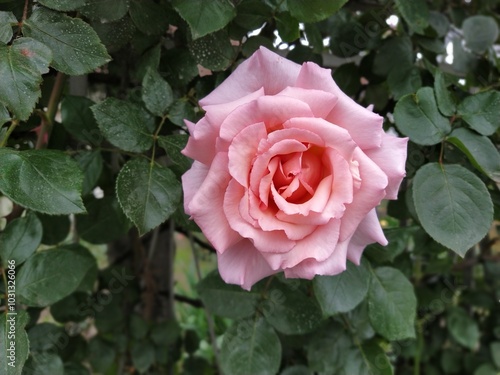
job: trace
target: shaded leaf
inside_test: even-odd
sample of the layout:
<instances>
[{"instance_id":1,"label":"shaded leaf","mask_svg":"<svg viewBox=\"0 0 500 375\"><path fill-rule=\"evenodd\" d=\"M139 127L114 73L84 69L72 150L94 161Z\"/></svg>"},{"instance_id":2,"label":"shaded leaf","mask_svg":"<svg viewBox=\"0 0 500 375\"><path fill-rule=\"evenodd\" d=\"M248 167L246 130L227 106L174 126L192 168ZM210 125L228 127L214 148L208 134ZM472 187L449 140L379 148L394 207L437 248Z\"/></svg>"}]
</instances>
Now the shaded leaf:
<instances>
[{"instance_id":1,"label":"shaded leaf","mask_svg":"<svg viewBox=\"0 0 500 375\"><path fill-rule=\"evenodd\" d=\"M6 269L8 265L8 261L15 261L16 266L20 265L32 254L36 251L41 242L42 236L42 224L34 213L29 213L24 217L18 218L9 223L5 229L0 235L0 257L2 260L2 266Z\"/></svg>"},{"instance_id":2,"label":"shaded leaf","mask_svg":"<svg viewBox=\"0 0 500 375\"><path fill-rule=\"evenodd\" d=\"M2 83L0 86L0 102L4 103L16 117L21 120L25 120L29 117L35 106L41 94L40 85L42 78L41 74L47 73L49 64L52 59L52 54L49 48L43 44L31 38L19 38L14 41L11 46L0 44L0 75L2 78ZM5 119L5 110L3 117Z\"/></svg>"},{"instance_id":3,"label":"shaded leaf","mask_svg":"<svg viewBox=\"0 0 500 375\"><path fill-rule=\"evenodd\" d=\"M66 12L75 10L84 5L85 5L86 1L87 0L38 0L39 3L45 6L54 10Z\"/></svg>"},{"instance_id":4,"label":"shaded leaf","mask_svg":"<svg viewBox=\"0 0 500 375\"><path fill-rule=\"evenodd\" d=\"M397 128L405 135L410 137L413 142L423 145L433 145L442 141L452 129L448 119L439 112L434 94L434 89L425 87L418 90L416 94L409 94L400 99L396 105L394 111L394 117Z\"/></svg>"},{"instance_id":5,"label":"shaded leaf","mask_svg":"<svg viewBox=\"0 0 500 375\"><path fill-rule=\"evenodd\" d=\"M140 234L144 234L167 220L176 209L181 196L181 187L179 182L172 171L155 163L151 163L143 159L132 159L123 167L118 176L116 186L116 191L118 200L123 210L129 219L136 225L139 230Z\"/></svg>"},{"instance_id":6,"label":"shaded leaf","mask_svg":"<svg viewBox=\"0 0 500 375\"><path fill-rule=\"evenodd\" d=\"M173 102L174 99L172 90L166 79L165 81L156 70L149 68L146 72L142 82L142 99L147 109L152 113L160 117L165 115L168 109Z\"/></svg>"},{"instance_id":7,"label":"shaded leaf","mask_svg":"<svg viewBox=\"0 0 500 375\"><path fill-rule=\"evenodd\" d=\"M498 120L498 113L500 113L500 92L492 90L483 92L467 97L458 105L457 112L465 122L469 124L471 128L484 135L488 136L493 134L497 129L500 124Z\"/></svg>"},{"instance_id":8,"label":"shaded leaf","mask_svg":"<svg viewBox=\"0 0 500 375\"><path fill-rule=\"evenodd\" d=\"M181 150L184 149L187 143L189 136L184 134L173 134L175 135L163 136L158 136L158 143L166 152L172 164L169 167L179 176L186 172L191 166L192 160L181 154Z\"/></svg>"},{"instance_id":9,"label":"shaded leaf","mask_svg":"<svg viewBox=\"0 0 500 375\"><path fill-rule=\"evenodd\" d=\"M113 98L107 98L106 100L91 107L98 124L99 128L109 142L115 146L123 150L133 152L141 152L149 150L153 144L154 118L146 111L141 107L134 103Z\"/></svg>"},{"instance_id":10,"label":"shaded leaf","mask_svg":"<svg viewBox=\"0 0 500 375\"><path fill-rule=\"evenodd\" d=\"M332 0L328 1L318 0L287 0L288 8L292 16L302 22L316 22L324 20L340 9L348 0Z\"/></svg>"},{"instance_id":11,"label":"shaded leaf","mask_svg":"<svg viewBox=\"0 0 500 375\"><path fill-rule=\"evenodd\" d=\"M20 375L25 372L22 371L29 354L29 345L28 336L25 330L25 328L29 321L30 317L25 311L21 310L14 315L15 312L0 314L0 373L4 375ZM11 327L15 327L15 334L13 338L8 332L11 332ZM14 340L15 344L13 349L11 344Z\"/></svg>"},{"instance_id":12,"label":"shaded leaf","mask_svg":"<svg viewBox=\"0 0 500 375\"><path fill-rule=\"evenodd\" d=\"M85 212L80 194L83 176L75 161L62 152L53 150L37 150L15 151L11 149L3 148L0 152L0 165L2 165L2 174L0 174L0 191L15 202L27 208L44 213L58 215Z\"/></svg>"},{"instance_id":13,"label":"shaded leaf","mask_svg":"<svg viewBox=\"0 0 500 375\"><path fill-rule=\"evenodd\" d=\"M11 12L0 11L0 42L5 43L5 44L9 43L13 36L13 31L12 27L17 24L17 20L13 13Z\"/></svg>"},{"instance_id":14,"label":"shaded leaf","mask_svg":"<svg viewBox=\"0 0 500 375\"><path fill-rule=\"evenodd\" d=\"M396 0L395 2L398 9L407 23L410 25L411 29L420 34L423 34L425 29L429 24L429 10L425 1L426 0L414 0L410 1L402 0Z\"/></svg>"},{"instance_id":15,"label":"shaded leaf","mask_svg":"<svg viewBox=\"0 0 500 375\"><path fill-rule=\"evenodd\" d=\"M478 323L470 317L464 309L458 307L454 307L448 312L447 321L447 328L453 338L460 344L470 349L475 349L479 344L480 332Z\"/></svg>"},{"instance_id":16,"label":"shaded leaf","mask_svg":"<svg viewBox=\"0 0 500 375\"><path fill-rule=\"evenodd\" d=\"M77 139L81 141L87 142L95 146L100 144L104 138L100 132L93 114L91 108L95 103L91 100L85 97L68 95L64 97L61 103L61 123L69 133Z\"/></svg>"},{"instance_id":17,"label":"shaded leaf","mask_svg":"<svg viewBox=\"0 0 500 375\"><path fill-rule=\"evenodd\" d=\"M236 15L236 9L230 0L194 0L187 2L183 0L174 0L171 2L180 15L190 26L193 39L196 39L219 30L228 24Z\"/></svg>"},{"instance_id":18,"label":"shaded leaf","mask_svg":"<svg viewBox=\"0 0 500 375\"><path fill-rule=\"evenodd\" d=\"M20 302L30 306L48 306L64 298L76 290L90 269L97 269L95 258L85 247L75 245L73 246L65 246L36 253L25 262L17 273L17 294Z\"/></svg>"},{"instance_id":19,"label":"shaded leaf","mask_svg":"<svg viewBox=\"0 0 500 375\"><path fill-rule=\"evenodd\" d=\"M72 18L62 13L49 10L45 8L38 8L33 13L29 19L24 22L23 32L26 36L31 37L45 44L52 50L53 56L52 66L56 69L64 73L71 75L79 75L87 73L104 64L110 60L110 57L93 29L86 23L82 20L77 18Z\"/></svg>"},{"instance_id":20,"label":"shaded leaf","mask_svg":"<svg viewBox=\"0 0 500 375\"><path fill-rule=\"evenodd\" d=\"M83 15L91 19L96 20L100 19L105 20L109 22L118 20L125 16L128 10L129 6L129 0L85 0L85 5L78 9Z\"/></svg>"},{"instance_id":21,"label":"shaded leaf","mask_svg":"<svg viewBox=\"0 0 500 375\"><path fill-rule=\"evenodd\" d=\"M132 0L130 4L130 11L129 11L131 19L139 30L147 35L160 35L165 33L169 26L169 19L167 10L164 4L158 4L151 0Z\"/></svg>"},{"instance_id":22,"label":"shaded leaf","mask_svg":"<svg viewBox=\"0 0 500 375\"><path fill-rule=\"evenodd\" d=\"M418 218L426 232L437 241L463 257L468 249L481 240L487 233L493 219L493 205L487 189L483 182L476 175L459 165L441 165L437 163L429 163L418 170L414 178L413 191L413 197Z\"/></svg>"},{"instance_id":23,"label":"shaded leaf","mask_svg":"<svg viewBox=\"0 0 500 375\"><path fill-rule=\"evenodd\" d=\"M462 25L462 29L466 45L466 47L477 53L483 53L497 40L499 33L499 29L496 20L492 17L481 15L475 15L466 19L465 19Z\"/></svg>"}]
</instances>

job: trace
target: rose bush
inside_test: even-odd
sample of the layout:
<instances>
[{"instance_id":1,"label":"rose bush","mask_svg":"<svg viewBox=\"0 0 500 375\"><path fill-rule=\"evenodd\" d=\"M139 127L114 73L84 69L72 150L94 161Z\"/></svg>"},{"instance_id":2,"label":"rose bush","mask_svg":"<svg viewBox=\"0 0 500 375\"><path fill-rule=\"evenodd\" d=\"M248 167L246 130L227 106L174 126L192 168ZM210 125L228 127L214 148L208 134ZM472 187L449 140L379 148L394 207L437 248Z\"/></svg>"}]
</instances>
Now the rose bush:
<instances>
[{"instance_id":1,"label":"rose bush","mask_svg":"<svg viewBox=\"0 0 500 375\"><path fill-rule=\"evenodd\" d=\"M228 78L200 103L206 114L197 124L186 122L191 135L183 153L195 161L183 178L185 212L191 216L217 251L219 272L225 281L250 289L255 282L269 275L283 271L286 277L312 278L316 275L335 275L346 269L346 258L358 265L365 246L375 242L386 245L387 241L380 226L375 208L382 199L396 199L399 186L405 174L407 139L386 134L382 128L383 118L358 104L340 90L332 78L330 71L310 62L298 65L262 47L256 53L240 65Z\"/></svg>"}]
</instances>

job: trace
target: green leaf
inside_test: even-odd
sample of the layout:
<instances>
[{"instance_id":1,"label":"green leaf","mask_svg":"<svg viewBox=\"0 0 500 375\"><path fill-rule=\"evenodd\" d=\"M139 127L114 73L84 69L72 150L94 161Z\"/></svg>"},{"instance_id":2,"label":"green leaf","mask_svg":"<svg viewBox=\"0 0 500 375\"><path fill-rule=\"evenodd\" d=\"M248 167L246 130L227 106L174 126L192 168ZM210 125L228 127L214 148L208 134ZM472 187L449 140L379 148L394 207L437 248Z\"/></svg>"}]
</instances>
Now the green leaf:
<instances>
[{"instance_id":1,"label":"green leaf","mask_svg":"<svg viewBox=\"0 0 500 375\"><path fill-rule=\"evenodd\" d=\"M151 0L132 0L130 6L130 17L138 29L146 35L160 35L165 33L169 26L169 16L164 4L158 4Z\"/></svg>"},{"instance_id":2,"label":"green leaf","mask_svg":"<svg viewBox=\"0 0 500 375\"><path fill-rule=\"evenodd\" d=\"M134 342L132 345L131 350L132 363L139 373L144 373L154 364L155 360L155 349L153 345L148 341L142 341L138 342Z\"/></svg>"},{"instance_id":3,"label":"green leaf","mask_svg":"<svg viewBox=\"0 0 500 375\"><path fill-rule=\"evenodd\" d=\"M41 94L40 85L42 81L42 74L47 73L49 64L52 59L52 53L45 45L31 38L19 38L14 41L11 46L0 44L0 75L2 78L2 83L0 86L0 102L6 105L15 116L21 120L26 120L30 115Z\"/></svg>"},{"instance_id":4,"label":"green leaf","mask_svg":"<svg viewBox=\"0 0 500 375\"><path fill-rule=\"evenodd\" d=\"M39 0L38 2L43 5L54 10L65 12L69 11L73 11L85 5L86 1L87 0Z\"/></svg>"},{"instance_id":5,"label":"green leaf","mask_svg":"<svg viewBox=\"0 0 500 375\"><path fill-rule=\"evenodd\" d=\"M92 367L95 372L100 373L105 373L110 367L113 363L117 355L116 350L111 343L106 342L100 335L98 336L94 336L89 342L89 361Z\"/></svg>"},{"instance_id":6,"label":"green leaf","mask_svg":"<svg viewBox=\"0 0 500 375\"><path fill-rule=\"evenodd\" d=\"M33 254L41 243L42 235L42 224L34 213L29 213L24 217L18 218L9 223L5 229L0 235L0 257L2 260L2 264L5 269L8 267L8 261L15 261L16 267L22 264L29 256Z\"/></svg>"},{"instance_id":7,"label":"green leaf","mask_svg":"<svg viewBox=\"0 0 500 375\"><path fill-rule=\"evenodd\" d=\"M174 320L168 320L163 322L154 324L151 329L150 337L154 344L158 346L168 346L174 344L178 340L181 335L181 328L178 323Z\"/></svg>"},{"instance_id":8,"label":"green leaf","mask_svg":"<svg viewBox=\"0 0 500 375\"><path fill-rule=\"evenodd\" d=\"M437 163L429 163L418 170L414 178L413 187L413 197L418 218L426 232L438 242L454 251L463 257L467 250L481 240L487 233L493 219L493 205L487 189L483 182L475 175L460 165L441 165Z\"/></svg>"},{"instance_id":9,"label":"green leaf","mask_svg":"<svg viewBox=\"0 0 500 375\"><path fill-rule=\"evenodd\" d=\"M416 94L410 94L401 98L395 106L394 117L397 128L405 135L410 137L413 142L423 145L433 145L442 141L451 131L451 126L448 119L440 114L437 105L433 88L425 87L418 90Z\"/></svg>"},{"instance_id":10,"label":"green leaf","mask_svg":"<svg viewBox=\"0 0 500 375\"><path fill-rule=\"evenodd\" d=\"M315 295L321 305L323 312L327 315L334 315L338 313L344 313L352 310L364 299L367 294L370 282L371 274L363 261L359 267L350 262L347 262L347 269L343 272L334 276L318 276L314 278L313 283Z\"/></svg>"},{"instance_id":11,"label":"green leaf","mask_svg":"<svg viewBox=\"0 0 500 375\"><path fill-rule=\"evenodd\" d=\"M56 321L61 323L74 322L81 322L87 318L86 311L82 307L89 305L90 298L88 294L83 292L75 292L64 298L54 304L50 306L50 312L52 316Z\"/></svg>"},{"instance_id":12,"label":"green leaf","mask_svg":"<svg viewBox=\"0 0 500 375\"><path fill-rule=\"evenodd\" d=\"M99 145L102 141L103 136L100 132L93 114L91 108L95 103L91 100L85 97L77 96L65 96L61 104L61 110L62 124L68 132L78 140L90 143L92 145Z\"/></svg>"},{"instance_id":13,"label":"green leaf","mask_svg":"<svg viewBox=\"0 0 500 375\"><path fill-rule=\"evenodd\" d=\"M275 15L276 25L280 37L285 43L289 43L294 41L300 38L299 24L298 20L291 16L289 12L283 12Z\"/></svg>"},{"instance_id":14,"label":"green leaf","mask_svg":"<svg viewBox=\"0 0 500 375\"><path fill-rule=\"evenodd\" d=\"M66 362L64 365L64 375L91 375L89 371L86 367L81 364L74 362Z\"/></svg>"},{"instance_id":15,"label":"green leaf","mask_svg":"<svg viewBox=\"0 0 500 375\"><path fill-rule=\"evenodd\" d=\"M498 37L499 33L497 22L494 18L487 16L479 15L475 15L466 19L465 19L462 25L462 29L466 45L466 47L475 52L481 54L485 52L490 46L492 46Z\"/></svg>"},{"instance_id":16,"label":"green leaf","mask_svg":"<svg viewBox=\"0 0 500 375\"><path fill-rule=\"evenodd\" d=\"M25 372L22 371L29 354L29 345L28 336L25 330L25 328L29 321L30 317L24 310L18 311L20 312L4 313L0 314L0 373L3 375L20 375ZM15 332L14 336L11 335L13 327Z\"/></svg>"},{"instance_id":17,"label":"green leaf","mask_svg":"<svg viewBox=\"0 0 500 375\"><path fill-rule=\"evenodd\" d=\"M316 300L302 291L287 284L281 282L275 279L270 285L265 295L264 301L259 305L259 310L263 311L266 320L278 331L288 335L295 334L303 334L313 331L322 321L322 312L320 307Z\"/></svg>"},{"instance_id":18,"label":"green leaf","mask_svg":"<svg viewBox=\"0 0 500 375\"><path fill-rule=\"evenodd\" d=\"M323 38L320 30L317 24L311 23L304 23L304 29L305 35L309 45L313 47L313 52L316 53L321 54L324 48L323 43Z\"/></svg>"},{"instance_id":19,"label":"green leaf","mask_svg":"<svg viewBox=\"0 0 500 375\"><path fill-rule=\"evenodd\" d=\"M0 42L7 44L11 40L13 35L13 31L12 27L17 24L17 20L13 13L11 12L0 11Z\"/></svg>"},{"instance_id":20,"label":"green leaf","mask_svg":"<svg viewBox=\"0 0 500 375\"><path fill-rule=\"evenodd\" d=\"M273 11L271 7L259 0L245 0L237 5L237 14L234 19L234 23L239 26L247 30L254 30L258 29L268 20L272 17L272 13Z\"/></svg>"},{"instance_id":21,"label":"green leaf","mask_svg":"<svg viewBox=\"0 0 500 375\"><path fill-rule=\"evenodd\" d=\"M397 68L399 69L403 66L412 66L414 61L413 52L413 45L411 39L405 35L401 37L394 37L386 39L378 50L373 63L373 73L382 76L387 76L393 69Z\"/></svg>"},{"instance_id":22,"label":"green leaf","mask_svg":"<svg viewBox=\"0 0 500 375\"><path fill-rule=\"evenodd\" d=\"M85 151L81 152L75 156L77 162L79 167L84 174L84 178L82 188L82 195L86 195L90 193L94 188L98 180L101 175L103 167L103 161L100 150L95 150L93 151Z\"/></svg>"},{"instance_id":23,"label":"green leaf","mask_svg":"<svg viewBox=\"0 0 500 375\"><path fill-rule=\"evenodd\" d=\"M456 104L450 92L448 91L445 80L444 75L441 70L437 69L435 77L434 86L435 94L439 110L443 115L447 116L451 116L455 114L456 110Z\"/></svg>"},{"instance_id":24,"label":"green leaf","mask_svg":"<svg viewBox=\"0 0 500 375\"><path fill-rule=\"evenodd\" d=\"M429 24L429 10L425 1L426 0L414 0L410 1L402 0L396 0L395 2L398 9L405 20L414 31L419 34L423 34L425 30Z\"/></svg>"},{"instance_id":25,"label":"green leaf","mask_svg":"<svg viewBox=\"0 0 500 375\"><path fill-rule=\"evenodd\" d=\"M390 361L386 354L376 342L375 340L364 341L356 350L350 350L347 356L343 374L346 375L355 374L378 375L393 375L393 370Z\"/></svg>"},{"instance_id":26,"label":"green leaf","mask_svg":"<svg viewBox=\"0 0 500 375\"><path fill-rule=\"evenodd\" d=\"M29 19L24 22L23 33L27 36L31 37L45 44L52 50L53 56L52 66L56 69L69 75L79 75L87 73L108 62L110 58L94 30L86 23L82 20L77 18L72 18L62 13L49 10L45 8L38 8L33 13Z\"/></svg>"},{"instance_id":27,"label":"green leaf","mask_svg":"<svg viewBox=\"0 0 500 375\"><path fill-rule=\"evenodd\" d=\"M470 127L481 134L488 136L493 134L497 129L500 124L498 121L498 113L500 113L500 92L492 90L483 92L467 97L458 105L457 112Z\"/></svg>"},{"instance_id":28,"label":"green leaf","mask_svg":"<svg viewBox=\"0 0 500 375\"><path fill-rule=\"evenodd\" d=\"M56 346L66 333L63 327L50 323L43 322L35 325L28 330L28 336L30 344L30 352L40 352L44 351L57 350Z\"/></svg>"},{"instance_id":29,"label":"green leaf","mask_svg":"<svg viewBox=\"0 0 500 375\"><path fill-rule=\"evenodd\" d=\"M499 368L500 368L500 341L490 342L490 350L491 356L496 367Z\"/></svg>"},{"instance_id":30,"label":"green leaf","mask_svg":"<svg viewBox=\"0 0 500 375\"><path fill-rule=\"evenodd\" d=\"M32 352L26 363L22 375L64 375L64 368L62 360L57 354L49 352Z\"/></svg>"},{"instance_id":31,"label":"green leaf","mask_svg":"<svg viewBox=\"0 0 500 375\"><path fill-rule=\"evenodd\" d=\"M422 81L420 73L420 69L416 67L408 65L409 66L403 65L402 67L393 69L389 74L387 78L387 82L390 90L396 100L397 100L406 95L415 93L422 85Z\"/></svg>"},{"instance_id":32,"label":"green leaf","mask_svg":"<svg viewBox=\"0 0 500 375\"><path fill-rule=\"evenodd\" d=\"M85 0L85 5L78 9L83 15L91 19L96 20L105 20L109 22L115 21L120 19L124 17L128 11L129 5L129 0Z\"/></svg>"},{"instance_id":33,"label":"green leaf","mask_svg":"<svg viewBox=\"0 0 500 375\"><path fill-rule=\"evenodd\" d=\"M76 290L88 272L97 267L95 259L91 253L85 248L80 246L65 246L36 253L27 260L18 271L16 280L17 294L20 302L30 306L42 307L50 305L64 298Z\"/></svg>"},{"instance_id":34,"label":"green leaf","mask_svg":"<svg viewBox=\"0 0 500 375\"><path fill-rule=\"evenodd\" d=\"M65 240L68 236L71 224L68 216L59 216L39 214L38 215L43 227L43 232L42 243L46 245L55 245Z\"/></svg>"},{"instance_id":35,"label":"green leaf","mask_svg":"<svg viewBox=\"0 0 500 375\"><path fill-rule=\"evenodd\" d=\"M169 120L173 123L180 126L185 126L184 120L195 121L195 114L193 106L185 99L176 100L169 110Z\"/></svg>"},{"instance_id":36,"label":"green leaf","mask_svg":"<svg viewBox=\"0 0 500 375\"><path fill-rule=\"evenodd\" d=\"M98 124L99 128L108 141L117 147L123 150L133 152L143 152L149 150L153 145L154 118L140 106L131 102L121 100L114 98L107 98L106 100L91 107Z\"/></svg>"},{"instance_id":37,"label":"green leaf","mask_svg":"<svg viewBox=\"0 0 500 375\"><path fill-rule=\"evenodd\" d=\"M193 39L196 39L224 28L236 15L236 10L233 4L230 0L192 0L188 2L181 0L173 0L172 3L174 7L180 15L190 26Z\"/></svg>"},{"instance_id":38,"label":"green leaf","mask_svg":"<svg viewBox=\"0 0 500 375\"><path fill-rule=\"evenodd\" d=\"M302 22L316 22L324 20L340 9L348 0L332 0L328 1L318 0L287 0L288 8L292 16Z\"/></svg>"},{"instance_id":39,"label":"green leaf","mask_svg":"<svg viewBox=\"0 0 500 375\"><path fill-rule=\"evenodd\" d=\"M489 363L484 363L486 364L483 364L475 370L473 375L498 375L498 372L493 365Z\"/></svg>"},{"instance_id":40,"label":"green leaf","mask_svg":"<svg viewBox=\"0 0 500 375\"><path fill-rule=\"evenodd\" d=\"M262 318L250 319L251 318L235 322L224 335L224 339L221 350L220 363L225 374L238 375L258 374L261 375L273 375L277 373L279 369L281 360L281 343L275 331Z\"/></svg>"},{"instance_id":41,"label":"green leaf","mask_svg":"<svg viewBox=\"0 0 500 375\"><path fill-rule=\"evenodd\" d=\"M458 147L469 159L472 164L479 170L496 182L500 183L500 154L499 152L493 143L488 137L480 135L474 132L464 128L456 128L447 139L448 141Z\"/></svg>"},{"instance_id":42,"label":"green leaf","mask_svg":"<svg viewBox=\"0 0 500 375\"><path fill-rule=\"evenodd\" d=\"M83 178L82 174L75 161L62 152L53 150L37 150L15 151L11 149L4 148L0 150L0 165L2 165L2 174L0 174L0 191L13 201L24 207L44 213L58 215L85 212L80 193Z\"/></svg>"},{"instance_id":43,"label":"green leaf","mask_svg":"<svg viewBox=\"0 0 500 375\"><path fill-rule=\"evenodd\" d=\"M88 214L76 216L76 228L81 238L88 242L96 244L104 244L109 243L118 239L126 234L130 226L129 222L125 216L115 197L110 196L106 196L101 199L96 199L92 197L85 201Z\"/></svg>"},{"instance_id":44,"label":"green leaf","mask_svg":"<svg viewBox=\"0 0 500 375\"><path fill-rule=\"evenodd\" d=\"M464 309L458 307L454 307L448 312L447 321L447 327L451 336L461 345L472 350L473 350L479 346L480 333L478 323L470 317Z\"/></svg>"},{"instance_id":45,"label":"green leaf","mask_svg":"<svg viewBox=\"0 0 500 375\"><path fill-rule=\"evenodd\" d=\"M390 340L401 340L415 337L415 332L414 325L416 314L416 309L417 303L412 284L408 280L399 269L387 267L381 267L374 270L368 296L369 317L374 330L383 336Z\"/></svg>"},{"instance_id":46,"label":"green leaf","mask_svg":"<svg viewBox=\"0 0 500 375\"><path fill-rule=\"evenodd\" d=\"M149 68L146 72L142 82L142 99L147 109L152 113L160 117L165 115L168 109L174 100L172 89L166 80L165 81L156 70Z\"/></svg>"},{"instance_id":47,"label":"green leaf","mask_svg":"<svg viewBox=\"0 0 500 375\"><path fill-rule=\"evenodd\" d=\"M204 304L211 312L217 315L233 319L239 319L251 316L255 313L257 303L260 299L260 294L253 292L244 290L238 286L227 284L222 280L217 272L213 272L200 281L197 288L198 292Z\"/></svg>"},{"instance_id":48,"label":"green leaf","mask_svg":"<svg viewBox=\"0 0 500 375\"><path fill-rule=\"evenodd\" d=\"M0 103L0 132L2 131L1 127L6 123L11 120L11 117L7 109L4 104ZM1 133L0 133L0 141L1 143L3 141L2 136L3 138L3 134Z\"/></svg>"},{"instance_id":49,"label":"green leaf","mask_svg":"<svg viewBox=\"0 0 500 375\"><path fill-rule=\"evenodd\" d=\"M339 323L331 320L327 325L322 327L311 339L307 346L307 357L309 368L316 373L325 374L348 375L343 372L345 367L347 356L353 348L353 344L351 338Z\"/></svg>"},{"instance_id":50,"label":"green leaf","mask_svg":"<svg viewBox=\"0 0 500 375\"><path fill-rule=\"evenodd\" d=\"M168 219L176 209L181 196L181 186L177 179L172 171L155 163L153 165L144 159L132 159L123 167L118 176L116 186L117 197L123 210L127 216L137 227L141 235L156 227Z\"/></svg>"},{"instance_id":51,"label":"green leaf","mask_svg":"<svg viewBox=\"0 0 500 375\"><path fill-rule=\"evenodd\" d=\"M136 29L130 17L126 16L114 22L100 21L92 21L91 26L96 32L99 38L104 45L109 53L116 52L126 45L132 38Z\"/></svg>"},{"instance_id":52,"label":"green leaf","mask_svg":"<svg viewBox=\"0 0 500 375\"><path fill-rule=\"evenodd\" d=\"M235 52L230 42L228 34L224 31L219 31L194 40L189 45L189 50L197 62L197 63L210 70L218 71L227 69L231 64L235 54Z\"/></svg>"},{"instance_id":53,"label":"green leaf","mask_svg":"<svg viewBox=\"0 0 500 375\"><path fill-rule=\"evenodd\" d=\"M188 140L189 136L185 134L173 134L175 135L163 136L158 136L158 143L166 152L170 160L171 164L169 167L173 170L176 175L180 176L186 172L191 166L192 160L182 155L180 151L185 148Z\"/></svg>"}]
</instances>

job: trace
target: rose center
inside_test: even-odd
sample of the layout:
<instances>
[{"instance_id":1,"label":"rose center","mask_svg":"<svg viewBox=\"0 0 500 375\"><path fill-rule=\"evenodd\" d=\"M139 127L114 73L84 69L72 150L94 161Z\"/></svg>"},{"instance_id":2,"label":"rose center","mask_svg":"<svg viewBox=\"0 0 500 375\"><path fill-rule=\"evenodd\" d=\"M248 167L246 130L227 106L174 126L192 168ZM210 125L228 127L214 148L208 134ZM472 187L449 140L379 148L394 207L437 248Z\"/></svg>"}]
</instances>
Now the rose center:
<instances>
[{"instance_id":1,"label":"rose center","mask_svg":"<svg viewBox=\"0 0 500 375\"><path fill-rule=\"evenodd\" d=\"M299 204L308 200L313 196L316 189L324 174L324 170L322 160L322 150L317 147L310 147L306 152L299 152L283 155L277 155L278 161L278 167L273 178L273 184L280 195L289 202Z\"/></svg>"}]
</instances>

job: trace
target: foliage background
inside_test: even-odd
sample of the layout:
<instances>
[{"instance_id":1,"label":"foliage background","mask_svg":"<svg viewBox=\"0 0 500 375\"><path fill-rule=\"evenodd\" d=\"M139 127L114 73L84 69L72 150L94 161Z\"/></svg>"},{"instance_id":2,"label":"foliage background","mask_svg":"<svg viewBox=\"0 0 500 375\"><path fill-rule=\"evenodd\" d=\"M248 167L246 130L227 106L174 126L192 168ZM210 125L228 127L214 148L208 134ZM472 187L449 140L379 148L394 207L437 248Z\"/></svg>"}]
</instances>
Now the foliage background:
<instances>
[{"instance_id":1,"label":"foliage background","mask_svg":"<svg viewBox=\"0 0 500 375\"><path fill-rule=\"evenodd\" d=\"M494 375L500 373L500 250L498 238L500 163L498 131L500 116L498 23L500 11L499 0L329 0L0 0L0 257L1 261L0 374L123 374L430 374ZM262 44L296 62L311 61L333 69L333 76L342 89L360 103L385 116L385 129L410 137L406 176L398 200L381 206L380 217L390 243L387 247L369 246L360 267L350 265L344 274L307 281L270 277L248 292L223 283L215 271L214 251L182 211L180 177L191 163L179 153L188 138L183 119L198 120L203 114L197 103ZM9 366L8 305L9 261L15 260L16 366Z\"/></svg>"}]
</instances>

